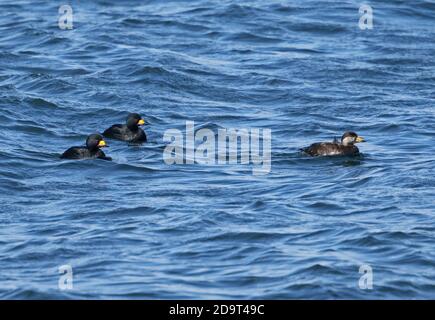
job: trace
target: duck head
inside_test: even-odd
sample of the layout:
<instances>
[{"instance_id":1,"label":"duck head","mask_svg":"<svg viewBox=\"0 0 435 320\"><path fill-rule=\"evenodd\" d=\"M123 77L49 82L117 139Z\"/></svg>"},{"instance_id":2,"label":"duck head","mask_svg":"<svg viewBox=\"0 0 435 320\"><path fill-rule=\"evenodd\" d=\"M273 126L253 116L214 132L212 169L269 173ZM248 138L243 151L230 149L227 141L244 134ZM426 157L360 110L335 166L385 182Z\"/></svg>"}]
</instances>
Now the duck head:
<instances>
[{"instance_id":1,"label":"duck head","mask_svg":"<svg viewBox=\"0 0 435 320\"><path fill-rule=\"evenodd\" d=\"M88 136L86 141L86 145L89 150L97 150L101 148L108 147L103 137L99 134L93 134Z\"/></svg>"},{"instance_id":2,"label":"duck head","mask_svg":"<svg viewBox=\"0 0 435 320\"><path fill-rule=\"evenodd\" d=\"M129 114L126 120L126 124L129 129L134 131L138 129L138 126L141 126L147 123L145 121L139 114L135 113L130 113L132 114Z\"/></svg>"},{"instance_id":3,"label":"duck head","mask_svg":"<svg viewBox=\"0 0 435 320\"><path fill-rule=\"evenodd\" d=\"M365 140L364 138L359 136L354 132L345 132L342 137L341 140L341 144L345 146L352 145L356 143L365 142Z\"/></svg>"}]
</instances>

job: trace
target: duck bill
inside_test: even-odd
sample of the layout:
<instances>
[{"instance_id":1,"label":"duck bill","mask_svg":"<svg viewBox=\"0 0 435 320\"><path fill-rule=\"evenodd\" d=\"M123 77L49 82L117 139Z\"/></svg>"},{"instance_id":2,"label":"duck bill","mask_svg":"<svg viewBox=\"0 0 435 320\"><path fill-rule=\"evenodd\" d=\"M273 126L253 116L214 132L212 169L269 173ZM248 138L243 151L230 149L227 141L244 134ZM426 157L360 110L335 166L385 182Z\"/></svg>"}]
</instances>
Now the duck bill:
<instances>
[{"instance_id":1,"label":"duck bill","mask_svg":"<svg viewBox=\"0 0 435 320\"><path fill-rule=\"evenodd\" d=\"M137 124L140 126L142 126L146 124L148 123L144 121L146 120L140 119Z\"/></svg>"},{"instance_id":2,"label":"duck bill","mask_svg":"<svg viewBox=\"0 0 435 320\"><path fill-rule=\"evenodd\" d=\"M356 141L357 143L366 142L364 138L360 136L359 135L356 139Z\"/></svg>"},{"instance_id":3,"label":"duck bill","mask_svg":"<svg viewBox=\"0 0 435 320\"><path fill-rule=\"evenodd\" d=\"M104 140L101 140L98 145L99 149L100 148L108 147L108 146Z\"/></svg>"}]
</instances>

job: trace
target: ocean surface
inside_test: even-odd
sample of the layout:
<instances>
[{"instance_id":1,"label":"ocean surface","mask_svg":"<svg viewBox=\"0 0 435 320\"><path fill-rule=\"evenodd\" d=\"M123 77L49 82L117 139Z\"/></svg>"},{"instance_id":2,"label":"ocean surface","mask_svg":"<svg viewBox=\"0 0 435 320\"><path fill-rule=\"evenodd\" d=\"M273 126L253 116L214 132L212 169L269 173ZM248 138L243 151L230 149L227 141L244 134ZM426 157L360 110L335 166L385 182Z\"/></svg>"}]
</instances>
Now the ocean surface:
<instances>
[{"instance_id":1,"label":"ocean surface","mask_svg":"<svg viewBox=\"0 0 435 320\"><path fill-rule=\"evenodd\" d=\"M226 0L178 1L1 1L0 12L0 299L301 299L435 299L435 1L369 1L374 14L373 29L359 28L361 1L230 1ZM169 165L163 161L164 133L171 128L185 132L186 121L195 121L195 129L249 128L272 129L271 173L254 176L251 165L236 164L218 165L189 164ZM150 142L139 147L111 140L105 152L113 161L91 160L77 161L59 160L61 153L71 146L84 144L87 135L124 121L129 112L139 112L149 123L145 128ZM329 141L352 129L368 141L359 145L362 155L355 158L311 158L299 153L299 148L318 141ZM73 10L73 30L59 29L59 6L69 4ZM73 269L73 289L63 288L60 267L67 265ZM359 286L363 276L372 276L372 290ZM373 271L364 275L359 272L361 265Z\"/></svg>"}]
</instances>

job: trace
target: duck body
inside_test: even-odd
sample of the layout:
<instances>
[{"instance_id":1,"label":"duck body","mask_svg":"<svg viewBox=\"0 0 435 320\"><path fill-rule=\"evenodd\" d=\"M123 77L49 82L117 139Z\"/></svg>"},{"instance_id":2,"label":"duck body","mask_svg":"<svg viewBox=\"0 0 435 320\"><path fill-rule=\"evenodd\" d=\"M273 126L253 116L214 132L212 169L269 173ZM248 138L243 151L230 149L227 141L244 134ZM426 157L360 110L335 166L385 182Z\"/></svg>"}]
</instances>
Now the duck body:
<instances>
[{"instance_id":1,"label":"duck body","mask_svg":"<svg viewBox=\"0 0 435 320\"><path fill-rule=\"evenodd\" d=\"M62 154L61 159L96 159L96 158L110 161L112 159L109 157L107 157L103 151L98 149L99 150L93 151L95 150L90 150L86 147L82 146L84 147L72 147L68 149Z\"/></svg>"},{"instance_id":2,"label":"duck body","mask_svg":"<svg viewBox=\"0 0 435 320\"><path fill-rule=\"evenodd\" d=\"M103 136L109 138L123 141L134 142L138 142L138 143L147 141L147 138L145 132L140 128L135 129L137 130L132 130L125 125L119 124L115 124L103 132Z\"/></svg>"},{"instance_id":3,"label":"duck body","mask_svg":"<svg viewBox=\"0 0 435 320\"><path fill-rule=\"evenodd\" d=\"M72 147L68 149L61 155L61 159L69 159L73 160L82 159L95 159L112 160L112 158L106 156L104 152L100 149L107 146L103 138L100 134L93 134L87 137L86 146Z\"/></svg>"},{"instance_id":4,"label":"duck body","mask_svg":"<svg viewBox=\"0 0 435 320\"><path fill-rule=\"evenodd\" d=\"M335 140L332 142L322 142L312 144L308 147L303 148L300 150L311 156L355 156L360 154L359 149L353 144L357 143L364 142L364 139L353 132L345 132L342 137L340 142Z\"/></svg>"},{"instance_id":5,"label":"duck body","mask_svg":"<svg viewBox=\"0 0 435 320\"><path fill-rule=\"evenodd\" d=\"M139 114L132 113L128 116L125 124L116 124L107 129L103 132L103 136L113 139L135 143L142 143L148 141L145 132L139 126L146 124Z\"/></svg>"},{"instance_id":6,"label":"duck body","mask_svg":"<svg viewBox=\"0 0 435 320\"><path fill-rule=\"evenodd\" d=\"M344 156L354 156L359 154L359 150L357 146L351 145L346 146L339 143L329 142L322 142L320 143L315 143L306 148L300 149L304 152L311 156L335 156L339 155Z\"/></svg>"}]
</instances>

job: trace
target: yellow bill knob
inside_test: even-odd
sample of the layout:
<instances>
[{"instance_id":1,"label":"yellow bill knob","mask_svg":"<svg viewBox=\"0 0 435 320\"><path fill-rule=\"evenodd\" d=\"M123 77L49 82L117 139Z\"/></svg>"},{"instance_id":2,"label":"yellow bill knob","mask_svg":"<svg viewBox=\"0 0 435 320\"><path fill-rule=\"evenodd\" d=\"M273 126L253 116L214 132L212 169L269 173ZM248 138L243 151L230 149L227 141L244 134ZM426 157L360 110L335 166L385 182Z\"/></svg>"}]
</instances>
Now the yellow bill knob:
<instances>
[{"instance_id":1,"label":"yellow bill knob","mask_svg":"<svg viewBox=\"0 0 435 320\"><path fill-rule=\"evenodd\" d=\"M104 140L100 140L98 146L99 147L106 147L107 145L105 141Z\"/></svg>"},{"instance_id":2,"label":"yellow bill knob","mask_svg":"<svg viewBox=\"0 0 435 320\"><path fill-rule=\"evenodd\" d=\"M145 123L146 122L142 119L141 118L138 122L138 125L144 125Z\"/></svg>"},{"instance_id":3,"label":"yellow bill knob","mask_svg":"<svg viewBox=\"0 0 435 320\"><path fill-rule=\"evenodd\" d=\"M360 143L361 142L365 142L365 139L363 137L359 136L356 138L356 142Z\"/></svg>"}]
</instances>

